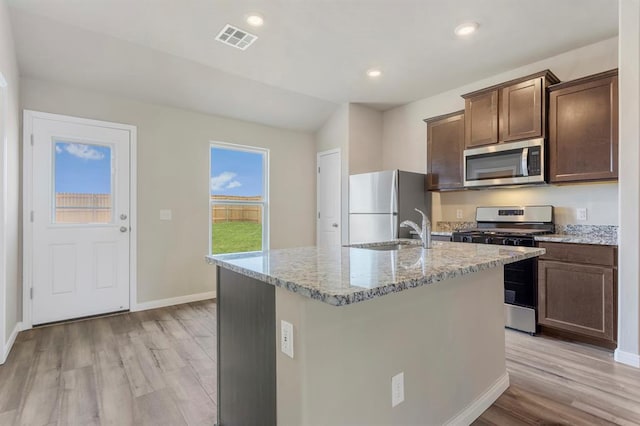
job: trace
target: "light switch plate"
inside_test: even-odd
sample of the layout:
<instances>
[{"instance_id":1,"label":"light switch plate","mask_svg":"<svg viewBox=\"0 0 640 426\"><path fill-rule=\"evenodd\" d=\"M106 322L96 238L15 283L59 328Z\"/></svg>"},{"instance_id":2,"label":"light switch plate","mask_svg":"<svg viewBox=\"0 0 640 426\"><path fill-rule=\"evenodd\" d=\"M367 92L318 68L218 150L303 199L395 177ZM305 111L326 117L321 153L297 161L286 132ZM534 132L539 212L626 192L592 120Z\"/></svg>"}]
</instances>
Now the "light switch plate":
<instances>
[{"instance_id":1,"label":"light switch plate","mask_svg":"<svg viewBox=\"0 0 640 426\"><path fill-rule=\"evenodd\" d=\"M294 358L293 339L293 325L287 321L281 320L281 351L287 355L291 358Z\"/></svg>"},{"instance_id":2,"label":"light switch plate","mask_svg":"<svg viewBox=\"0 0 640 426\"><path fill-rule=\"evenodd\" d=\"M172 210L166 209L161 209L160 212L160 220L163 220L168 221L172 220Z\"/></svg>"}]
</instances>

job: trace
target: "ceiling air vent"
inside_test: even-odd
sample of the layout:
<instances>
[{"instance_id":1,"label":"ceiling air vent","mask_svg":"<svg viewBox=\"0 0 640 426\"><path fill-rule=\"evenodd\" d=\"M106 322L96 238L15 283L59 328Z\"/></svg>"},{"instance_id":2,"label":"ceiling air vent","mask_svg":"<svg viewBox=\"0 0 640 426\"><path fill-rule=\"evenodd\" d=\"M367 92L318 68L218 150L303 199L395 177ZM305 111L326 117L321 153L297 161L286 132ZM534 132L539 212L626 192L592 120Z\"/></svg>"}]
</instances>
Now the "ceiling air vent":
<instances>
[{"instance_id":1,"label":"ceiling air vent","mask_svg":"<svg viewBox=\"0 0 640 426\"><path fill-rule=\"evenodd\" d=\"M246 50L258 37L245 31L227 24L220 32L215 39L223 43L234 47L242 50Z\"/></svg>"}]
</instances>

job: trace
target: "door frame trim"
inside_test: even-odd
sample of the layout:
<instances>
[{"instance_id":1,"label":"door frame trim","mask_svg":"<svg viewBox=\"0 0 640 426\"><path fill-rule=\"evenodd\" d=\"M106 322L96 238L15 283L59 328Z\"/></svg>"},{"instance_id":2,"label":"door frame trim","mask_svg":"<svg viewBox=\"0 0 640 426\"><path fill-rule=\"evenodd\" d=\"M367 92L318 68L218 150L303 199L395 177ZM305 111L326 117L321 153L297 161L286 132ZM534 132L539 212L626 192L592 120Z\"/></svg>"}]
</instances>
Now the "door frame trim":
<instances>
[{"instance_id":1,"label":"door frame trim","mask_svg":"<svg viewBox=\"0 0 640 426\"><path fill-rule=\"evenodd\" d=\"M37 118L76 124L104 127L128 131L130 135L130 177L129 181L130 227L129 261L130 265L129 278L129 311L135 311L137 306L137 155L137 127L133 125L95 120L71 116L34 111L24 109L23 114L23 190L23 210L22 214L23 224L23 275L22 286L23 310L22 315L23 329L29 329L33 327L32 318L32 301L30 297L30 290L33 284L33 226L30 220L30 214L33 204L33 183L32 179L33 165L33 153L31 145L31 137L33 130L33 120Z\"/></svg>"},{"instance_id":2,"label":"door frame trim","mask_svg":"<svg viewBox=\"0 0 640 426\"><path fill-rule=\"evenodd\" d=\"M320 181L318 178L318 170L320 166L320 157L327 155L337 154L340 167L339 171L341 184L339 188L339 199L340 205L339 212L339 234L340 244L343 245L343 240L342 236L343 232L342 208L343 210L342 189L342 157L340 148L317 152L316 165L316 214L315 218L316 222L316 234L315 238L317 246L320 233L320 222L318 217L320 204L320 193L319 189Z\"/></svg>"},{"instance_id":3,"label":"door frame trim","mask_svg":"<svg viewBox=\"0 0 640 426\"><path fill-rule=\"evenodd\" d=\"M6 321L7 303L6 299L7 291L7 281L6 277L7 265L7 254L6 231L5 227L8 223L7 220L7 200L8 178L7 170L8 130L9 89L8 84L2 72L0 70L0 91L2 95L0 98L2 105L0 105L0 118L3 124L0 124L0 311L0 365L3 364L8 353L5 349L6 340Z\"/></svg>"}]
</instances>

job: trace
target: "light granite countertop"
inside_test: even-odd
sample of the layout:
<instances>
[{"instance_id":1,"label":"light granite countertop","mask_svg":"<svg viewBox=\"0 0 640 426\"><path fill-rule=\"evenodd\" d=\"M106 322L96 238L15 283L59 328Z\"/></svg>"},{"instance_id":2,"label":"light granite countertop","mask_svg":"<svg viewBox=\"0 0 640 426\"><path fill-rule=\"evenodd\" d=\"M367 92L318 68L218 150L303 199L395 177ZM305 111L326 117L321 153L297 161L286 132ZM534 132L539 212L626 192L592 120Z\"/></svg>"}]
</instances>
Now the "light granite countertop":
<instances>
[{"instance_id":1,"label":"light granite countertop","mask_svg":"<svg viewBox=\"0 0 640 426\"><path fill-rule=\"evenodd\" d=\"M599 245L618 245L618 226L614 225L583 225L569 224L567 225L556 225L556 229L557 233L553 234L538 235L533 238L537 241ZM453 229L463 229L474 224L467 222L438 222L439 226L436 230L432 231L432 235L437 236L452 236Z\"/></svg>"},{"instance_id":2,"label":"light granite countertop","mask_svg":"<svg viewBox=\"0 0 640 426\"><path fill-rule=\"evenodd\" d=\"M542 242L555 242L581 244L602 245L611 245L613 246L618 245L617 236L601 235L585 235L563 234L546 234L544 235L536 236L534 240Z\"/></svg>"},{"instance_id":3,"label":"light granite countertop","mask_svg":"<svg viewBox=\"0 0 640 426\"><path fill-rule=\"evenodd\" d=\"M584 225L568 224L566 225L556 225L557 234L551 234L536 236L536 241L558 242L583 244L604 245L618 245L618 225Z\"/></svg>"},{"instance_id":4,"label":"light granite countertop","mask_svg":"<svg viewBox=\"0 0 640 426\"><path fill-rule=\"evenodd\" d=\"M545 249L433 241L433 249L421 249L417 240L402 240L400 250L375 250L361 246L330 249L311 247L272 250L261 252L207 256L208 262L318 301L337 306L347 305L465 275L544 254Z\"/></svg>"},{"instance_id":5,"label":"light granite countertop","mask_svg":"<svg viewBox=\"0 0 640 426\"><path fill-rule=\"evenodd\" d=\"M545 234L545 235L534 236L535 241L555 242L581 244L604 245L618 245L618 240L617 235L598 235L594 234L588 235L564 234ZM431 236L441 236L452 237L452 232L450 231L433 231Z\"/></svg>"}]
</instances>

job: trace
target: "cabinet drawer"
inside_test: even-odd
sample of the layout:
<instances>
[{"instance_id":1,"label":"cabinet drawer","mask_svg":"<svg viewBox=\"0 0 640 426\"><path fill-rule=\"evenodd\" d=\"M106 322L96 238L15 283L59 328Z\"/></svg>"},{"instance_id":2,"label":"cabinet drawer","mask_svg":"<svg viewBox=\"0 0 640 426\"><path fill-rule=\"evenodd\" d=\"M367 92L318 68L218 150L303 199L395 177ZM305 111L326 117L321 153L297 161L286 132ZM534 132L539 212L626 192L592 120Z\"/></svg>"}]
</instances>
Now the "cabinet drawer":
<instances>
[{"instance_id":1,"label":"cabinet drawer","mask_svg":"<svg viewBox=\"0 0 640 426\"><path fill-rule=\"evenodd\" d=\"M546 253L539 259L548 260L553 260L574 263L609 266L616 266L616 248L612 246L589 245L566 243L539 242L538 247L546 249Z\"/></svg>"}]
</instances>

